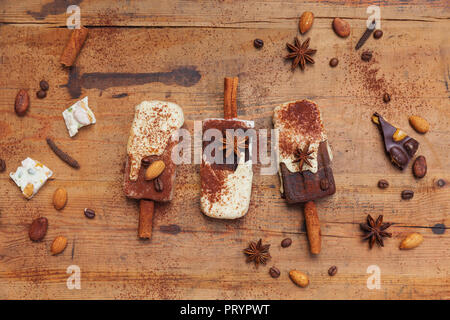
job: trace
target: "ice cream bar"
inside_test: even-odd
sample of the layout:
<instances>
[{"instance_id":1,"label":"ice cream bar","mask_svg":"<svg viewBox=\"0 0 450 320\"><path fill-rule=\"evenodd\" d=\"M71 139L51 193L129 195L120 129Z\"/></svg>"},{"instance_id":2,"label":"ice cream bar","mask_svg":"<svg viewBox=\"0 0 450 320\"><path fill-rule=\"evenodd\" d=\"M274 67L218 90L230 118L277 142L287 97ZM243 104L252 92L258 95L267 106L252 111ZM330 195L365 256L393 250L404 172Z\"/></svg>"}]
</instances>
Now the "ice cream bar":
<instances>
[{"instance_id":1,"label":"ice cream bar","mask_svg":"<svg viewBox=\"0 0 450 320\"><path fill-rule=\"evenodd\" d=\"M305 210L307 226L315 227L313 231L308 228L308 236L312 253L316 254L320 253L320 227L318 223L317 212L313 200L334 194L336 190L335 183L331 167L332 155L322 121L319 107L311 100L302 100L283 104L275 108L273 118L274 128L279 130L279 143L278 147L279 157L279 173L281 181L281 191L288 203L307 203Z\"/></svg>"},{"instance_id":2,"label":"ice cream bar","mask_svg":"<svg viewBox=\"0 0 450 320\"><path fill-rule=\"evenodd\" d=\"M203 134L211 129L215 129L221 132L222 141L218 142L221 146L219 150L222 154L223 163L216 163L215 151L210 154L203 152L202 164L200 170L202 191L201 192L201 209L204 214L210 217L222 219L236 219L242 217L247 213L249 206L251 194L253 172L252 169L252 162L250 158L251 152L251 137L245 136L245 131L254 127L253 121L236 120L237 114L236 97L238 78L225 78L225 88L224 111L225 119L207 119L203 121ZM203 141L203 150L205 151L209 144L217 141ZM240 132L235 130L242 129Z\"/></svg>"},{"instance_id":3,"label":"ice cream bar","mask_svg":"<svg viewBox=\"0 0 450 320\"><path fill-rule=\"evenodd\" d=\"M176 143L172 138L173 134L184 124L184 117L182 109L177 105L173 103L160 101L145 101L135 107L135 115L130 134L127 147L127 159L125 171L124 187L124 191L127 197L141 200L140 206L139 233L140 238L150 238L154 205L150 202L156 201L165 202L172 200L173 195L176 171L176 167L171 158L172 150ZM161 160L164 164L164 169L160 175L153 179L147 179L146 172L156 160Z\"/></svg>"}]
</instances>

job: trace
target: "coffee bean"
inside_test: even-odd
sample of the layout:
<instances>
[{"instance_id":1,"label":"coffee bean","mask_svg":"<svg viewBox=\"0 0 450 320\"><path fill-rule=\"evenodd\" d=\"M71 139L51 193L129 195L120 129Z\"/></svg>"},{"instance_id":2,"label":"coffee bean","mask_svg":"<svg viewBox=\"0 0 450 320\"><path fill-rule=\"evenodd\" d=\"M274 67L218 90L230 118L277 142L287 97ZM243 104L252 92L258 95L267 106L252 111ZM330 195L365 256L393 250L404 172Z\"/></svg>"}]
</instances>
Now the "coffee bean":
<instances>
[{"instance_id":1,"label":"coffee bean","mask_svg":"<svg viewBox=\"0 0 450 320\"><path fill-rule=\"evenodd\" d=\"M272 267L269 269L269 273L272 278L278 278L280 275L281 274L278 268L274 267Z\"/></svg>"},{"instance_id":2,"label":"coffee bean","mask_svg":"<svg viewBox=\"0 0 450 320\"><path fill-rule=\"evenodd\" d=\"M444 187L446 185L446 181L442 179L439 179L437 182L438 187Z\"/></svg>"},{"instance_id":3,"label":"coffee bean","mask_svg":"<svg viewBox=\"0 0 450 320\"><path fill-rule=\"evenodd\" d=\"M37 98L42 99L46 97L46 91L42 90L38 90L36 94Z\"/></svg>"},{"instance_id":4,"label":"coffee bean","mask_svg":"<svg viewBox=\"0 0 450 320\"><path fill-rule=\"evenodd\" d=\"M381 30L375 30L374 34L373 35L374 38L377 39L381 38L383 35L383 31Z\"/></svg>"},{"instance_id":5,"label":"coffee bean","mask_svg":"<svg viewBox=\"0 0 450 320\"><path fill-rule=\"evenodd\" d=\"M264 43L263 40L259 39L255 39L254 42L254 47L258 49L263 47Z\"/></svg>"},{"instance_id":6,"label":"coffee bean","mask_svg":"<svg viewBox=\"0 0 450 320\"><path fill-rule=\"evenodd\" d=\"M336 67L338 65L339 61L337 58L332 58L329 63L330 66L332 67Z\"/></svg>"},{"instance_id":7,"label":"coffee bean","mask_svg":"<svg viewBox=\"0 0 450 320\"><path fill-rule=\"evenodd\" d=\"M403 191L402 191L401 195L402 199L407 200L412 199L414 195L414 192L411 190L405 190Z\"/></svg>"},{"instance_id":8,"label":"coffee bean","mask_svg":"<svg viewBox=\"0 0 450 320\"><path fill-rule=\"evenodd\" d=\"M43 80L41 80L39 86L40 84L40 88L45 91L47 91L49 89L49 85L47 81Z\"/></svg>"},{"instance_id":9,"label":"coffee bean","mask_svg":"<svg viewBox=\"0 0 450 320\"><path fill-rule=\"evenodd\" d=\"M289 238L284 238L286 239L282 240L281 245L283 248L289 247L292 244L292 240Z\"/></svg>"},{"instance_id":10,"label":"coffee bean","mask_svg":"<svg viewBox=\"0 0 450 320\"><path fill-rule=\"evenodd\" d=\"M382 179L378 181L378 186L380 189L384 189L388 188L389 184L387 180L383 179Z\"/></svg>"},{"instance_id":11,"label":"coffee bean","mask_svg":"<svg viewBox=\"0 0 450 320\"><path fill-rule=\"evenodd\" d=\"M148 167L151 163L151 160L147 157L145 158L143 158L141 162L144 167Z\"/></svg>"},{"instance_id":12,"label":"coffee bean","mask_svg":"<svg viewBox=\"0 0 450 320\"><path fill-rule=\"evenodd\" d=\"M321 190L328 190L329 186L329 182L327 178L324 178L320 180L320 186Z\"/></svg>"},{"instance_id":13,"label":"coffee bean","mask_svg":"<svg viewBox=\"0 0 450 320\"><path fill-rule=\"evenodd\" d=\"M338 270L336 266L331 266L328 271L329 276L333 276L336 275L336 274Z\"/></svg>"},{"instance_id":14,"label":"coffee bean","mask_svg":"<svg viewBox=\"0 0 450 320\"><path fill-rule=\"evenodd\" d=\"M162 180L158 177L159 178L154 179L154 187L157 192L162 192L163 190L163 184Z\"/></svg>"},{"instance_id":15,"label":"coffee bean","mask_svg":"<svg viewBox=\"0 0 450 320\"><path fill-rule=\"evenodd\" d=\"M95 216L95 211L91 209L87 208L85 208L84 211L85 216L90 219L93 219Z\"/></svg>"},{"instance_id":16,"label":"coffee bean","mask_svg":"<svg viewBox=\"0 0 450 320\"><path fill-rule=\"evenodd\" d=\"M6 164L4 160L2 159L0 159L0 172L4 172L6 169Z\"/></svg>"},{"instance_id":17,"label":"coffee bean","mask_svg":"<svg viewBox=\"0 0 450 320\"><path fill-rule=\"evenodd\" d=\"M362 60L367 62L371 60L372 58L372 52L370 51L365 51L361 54L361 58Z\"/></svg>"},{"instance_id":18,"label":"coffee bean","mask_svg":"<svg viewBox=\"0 0 450 320\"><path fill-rule=\"evenodd\" d=\"M388 93L384 93L383 97L383 101L386 103L390 102L391 99L389 94Z\"/></svg>"},{"instance_id":19,"label":"coffee bean","mask_svg":"<svg viewBox=\"0 0 450 320\"><path fill-rule=\"evenodd\" d=\"M413 164L413 173L416 178L422 178L426 175L427 171L427 167L426 158L423 156L418 156L415 160Z\"/></svg>"}]
</instances>

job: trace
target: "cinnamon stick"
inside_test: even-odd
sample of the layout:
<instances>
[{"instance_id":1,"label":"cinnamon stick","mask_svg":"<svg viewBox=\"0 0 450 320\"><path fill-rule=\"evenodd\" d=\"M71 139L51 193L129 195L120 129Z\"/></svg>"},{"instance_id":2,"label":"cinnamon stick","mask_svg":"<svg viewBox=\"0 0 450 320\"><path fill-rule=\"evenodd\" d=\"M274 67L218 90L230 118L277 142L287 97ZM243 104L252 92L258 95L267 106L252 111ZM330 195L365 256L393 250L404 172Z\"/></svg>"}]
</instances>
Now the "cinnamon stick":
<instances>
[{"instance_id":1,"label":"cinnamon stick","mask_svg":"<svg viewBox=\"0 0 450 320\"><path fill-rule=\"evenodd\" d=\"M139 238L144 239L150 239L152 235L153 216L154 210L154 202L149 200L140 200L140 204L139 225L138 232Z\"/></svg>"},{"instance_id":2,"label":"cinnamon stick","mask_svg":"<svg viewBox=\"0 0 450 320\"><path fill-rule=\"evenodd\" d=\"M60 63L67 67L71 67L74 63L87 37L88 33L88 29L83 27L79 29L74 29L71 34L70 39L65 48L60 58Z\"/></svg>"},{"instance_id":3,"label":"cinnamon stick","mask_svg":"<svg viewBox=\"0 0 450 320\"><path fill-rule=\"evenodd\" d=\"M229 119L236 118L237 116L237 93L238 81L238 77L226 77L224 81L224 117L225 119Z\"/></svg>"},{"instance_id":4,"label":"cinnamon stick","mask_svg":"<svg viewBox=\"0 0 450 320\"><path fill-rule=\"evenodd\" d=\"M310 201L305 204L304 209L304 213L306 222L307 234L309 242L310 248L310 252L313 254L319 254L321 250L321 235L320 224L318 216L317 207L313 201Z\"/></svg>"}]
</instances>

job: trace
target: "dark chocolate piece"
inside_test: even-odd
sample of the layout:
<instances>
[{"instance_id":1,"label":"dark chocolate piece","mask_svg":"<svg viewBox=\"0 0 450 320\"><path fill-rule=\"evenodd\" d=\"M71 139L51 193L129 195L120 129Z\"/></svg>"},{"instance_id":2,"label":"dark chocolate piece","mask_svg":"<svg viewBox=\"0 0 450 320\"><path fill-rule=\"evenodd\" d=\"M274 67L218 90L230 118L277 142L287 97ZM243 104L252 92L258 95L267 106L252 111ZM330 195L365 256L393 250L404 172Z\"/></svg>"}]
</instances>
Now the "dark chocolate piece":
<instances>
[{"instance_id":1,"label":"dark chocolate piece","mask_svg":"<svg viewBox=\"0 0 450 320\"><path fill-rule=\"evenodd\" d=\"M386 152L390 157L392 162L398 167L403 170L405 168L406 168L409 162L413 157L417 150L419 146L419 142L416 140L408 136L406 136L399 141L395 141L393 137L395 132L399 129L386 122L382 116L377 113L375 113L372 115L378 119L378 126L383 136L384 143Z\"/></svg>"},{"instance_id":2,"label":"dark chocolate piece","mask_svg":"<svg viewBox=\"0 0 450 320\"><path fill-rule=\"evenodd\" d=\"M320 142L317 159L318 163L318 170L315 174L307 170L300 172L291 172L284 163L280 164L283 181L283 185L285 197L288 203L298 203L310 201L334 194L336 190L335 183L331 166L331 161L328 153L327 142Z\"/></svg>"}]
</instances>

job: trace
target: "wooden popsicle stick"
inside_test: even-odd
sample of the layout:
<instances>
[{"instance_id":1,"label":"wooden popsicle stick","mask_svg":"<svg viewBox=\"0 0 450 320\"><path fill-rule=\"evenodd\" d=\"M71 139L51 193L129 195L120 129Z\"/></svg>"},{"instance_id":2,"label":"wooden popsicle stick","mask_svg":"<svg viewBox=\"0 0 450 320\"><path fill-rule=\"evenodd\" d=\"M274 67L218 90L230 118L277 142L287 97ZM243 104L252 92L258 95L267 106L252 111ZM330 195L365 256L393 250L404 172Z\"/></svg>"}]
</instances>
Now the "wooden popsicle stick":
<instances>
[{"instance_id":1,"label":"wooden popsicle stick","mask_svg":"<svg viewBox=\"0 0 450 320\"><path fill-rule=\"evenodd\" d=\"M140 203L139 226L138 231L139 238L144 239L150 239L152 235L153 216L154 210L154 202L149 200L145 200L141 199Z\"/></svg>"},{"instance_id":2,"label":"wooden popsicle stick","mask_svg":"<svg viewBox=\"0 0 450 320\"><path fill-rule=\"evenodd\" d=\"M238 81L238 77L226 77L224 81L224 117L225 119L229 119L236 118L237 116L237 93Z\"/></svg>"},{"instance_id":3,"label":"wooden popsicle stick","mask_svg":"<svg viewBox=\"0 0 450 320\"><path fill-rule=\"evenodd\" d=\"M305 203L304 212L306 223L307 234L309 242L311 254L319 254L321 250L321 237L320 222L318 216L317 208L313 200Z\"/></svg>"}]
</instances>

